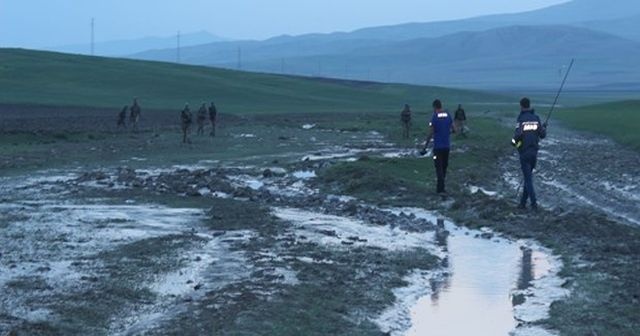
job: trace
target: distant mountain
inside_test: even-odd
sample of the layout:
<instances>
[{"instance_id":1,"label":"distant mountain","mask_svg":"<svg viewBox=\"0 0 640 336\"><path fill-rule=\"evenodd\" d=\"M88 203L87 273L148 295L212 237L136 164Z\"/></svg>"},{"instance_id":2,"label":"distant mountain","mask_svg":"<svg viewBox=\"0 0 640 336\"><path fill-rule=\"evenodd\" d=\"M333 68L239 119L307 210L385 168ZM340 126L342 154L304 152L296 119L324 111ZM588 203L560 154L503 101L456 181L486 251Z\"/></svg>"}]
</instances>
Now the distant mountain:
<instances>
[{"instance_id":1,"label":"distant mountain","mask_svg":"<svg viewBox=\"0 0 640 336\"><path fill-rule=\"evenodd\" d=\"M585 88L613 83L640 83L640 44L608 34L567 26L512 26L480 32L464 32L437 38L427 38L396 42L362 48L345 53L319 56L311 56L289 59L286 64L292 73L344 78L361 78L381 81L423 84L433 84L458 87L503 89L524 88L552 88L557 86L563 66L572 58L576 58L578 63L571 78L572 86ZM244 64L247 69L257 71L278 72L279 63L276 59Z\"/></svg>"},{"instance_id":2,"label":"distant mountain","mask_svg":"<svg viewBox=\"0 0 640 336\"><path fill-rule=\"evenodd\" d=\"M101 56L120 56L129 55L152 49L164 49L171 48L175 49L177 45L177 36L171 36L169 37L149 37L127 40L120 40L95 43L95 54ZM200 45L215 42L225 41L225 39L204 31L180 35L181 46L187 46ZM78 54L90 54L90 43L85 44L79 44L45 48L46 50Z\"/></svg>"},{"instance_id":3,"label":"distant mountain","mask_svg":"<svg viewBox=\"0 0 640 336\"><path fill-rule=\"evenodd\" d=\"M636 20L640 13L640 0L617 0L611 2L603 0L575 0L541 9L520 13L492 15L459 20L423 23L414 23L368 28L357 30L348 34L350 38L366 39L371 38L397 40L405 40L426 37L437 37L463 31L481 31L501 27L515 25L572 25L586 27L593 29L616 34L621 32L628 36L637 36L637 34L626 34L629 28L636 32L640 31L640 21ZM627 26L625 30L613 28L619 21L623 21ZM601 22L594 26L589 26L593 22Z\"/></svg>"},{"instance_id":4,"label":"distant mountain","mask_svg":"<svg viewBox=\"0 0 640 336\"><path fill-rule=\"evenodd\" d=\"M577 85L588 87L614 84L625 86L640 82L640 76L635 77L640 57L637 50L640 39L640 0L617 0L612 4L603 0L575 0L562 4L523 13L495 15L452 21L425 23L412 23L328 34L309 34L297 36L281 36L262 41L237 41L213 43L185 48L182 52L182 62L192 64L218 66L248 70L301 75L456 86L474 88L546 87L555 85L560 67L573 57L579 58L580 69L585 74ZM145 51L131 56L133 58L171 62L175 60L175 49ZM523 71L529 75L526 81L522 80Z\"/></svg>"}]
</instances>

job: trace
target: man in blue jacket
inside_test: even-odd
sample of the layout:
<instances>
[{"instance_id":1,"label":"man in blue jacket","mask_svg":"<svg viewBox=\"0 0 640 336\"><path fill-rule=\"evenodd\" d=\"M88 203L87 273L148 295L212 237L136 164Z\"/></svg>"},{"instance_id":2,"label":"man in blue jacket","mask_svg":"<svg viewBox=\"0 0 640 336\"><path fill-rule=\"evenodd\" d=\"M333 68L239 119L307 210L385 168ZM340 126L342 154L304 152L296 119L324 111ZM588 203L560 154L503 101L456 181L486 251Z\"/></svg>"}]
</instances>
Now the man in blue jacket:
<instances>
[{"instance_id":1,"label":"man in blue jacket","mask_svg":"<svg viewBox=\"0 0 640 336\"><path fill-rule=\"evenodd\" d=\"M527 198L531 200L531 207L534 211L537 210L537 202L533 182L533 169L535 168L537 160L537 155L539 148L539 140L546 138L546 124L542 124L539 118L530 106L530 100L525 97L520 101L521 111L520 115L518 116L516 129L511 143L518 149L524 180L524 190L520 202L519 208L526 209Z\"/></svg>"},{"instance_id":2,"label":"man in blue jacket","mask_svg":"<svg viewBox=\"0 0 640 336\"><path fill-rule=\"evenodd\" d=\"M437 186L436 190L438 194L446 194L445 184L450 148L450 135L453 131L453 121L450 115L446 111L442 110L442 102L437 98L433 103L434 112L429 125L430 127L430 133L422 153L426 153L426 148L430 139L433 139L434 146L433 148L434 162L437 178Z\"/></svg>"}]
</instances>

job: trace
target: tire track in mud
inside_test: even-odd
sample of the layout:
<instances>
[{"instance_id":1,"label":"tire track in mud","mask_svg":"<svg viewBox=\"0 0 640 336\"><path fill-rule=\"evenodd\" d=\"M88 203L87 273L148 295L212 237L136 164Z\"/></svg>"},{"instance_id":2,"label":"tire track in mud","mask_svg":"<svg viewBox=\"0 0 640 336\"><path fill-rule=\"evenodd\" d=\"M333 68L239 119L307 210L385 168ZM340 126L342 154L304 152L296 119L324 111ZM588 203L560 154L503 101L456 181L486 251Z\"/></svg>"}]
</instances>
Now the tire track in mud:
<instances>
[{"instance_id":1,"label":"tire track in mud","mask_svg":"<svg viewBox=\"0 0 640 336\"><path fill-rule=\"evenodd\" d=\"M538 166L534 174L534 181L539 202L543 205L551 208L568 209L576 207L587 208L601 212L630 224L640 225L640 175L636 173L640 165L640 155L609 140L593 135L568 130L558 126L554 126L549 130L547 139L542 140L538 160ZM507 157L507 163L503 165L503 176L515 195L516 188L522 179L517 154Z\"/></svg>"}]
</instances>

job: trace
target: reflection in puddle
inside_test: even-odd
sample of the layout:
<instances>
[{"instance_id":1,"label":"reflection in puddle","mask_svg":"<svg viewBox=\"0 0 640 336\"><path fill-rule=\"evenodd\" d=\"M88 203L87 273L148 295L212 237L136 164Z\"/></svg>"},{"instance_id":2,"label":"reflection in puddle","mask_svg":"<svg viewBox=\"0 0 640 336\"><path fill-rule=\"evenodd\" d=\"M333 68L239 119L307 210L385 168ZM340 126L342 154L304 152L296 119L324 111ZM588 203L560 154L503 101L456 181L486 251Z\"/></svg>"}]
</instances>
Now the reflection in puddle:
<instances>
[{"instance_id":1,"label":"reflection in puddle","mask_svg":"<svg viewBox=\"0 0 640 336\"><path fill-rule=\"evenodd\" d=\"M386 329L393 335L522 335L526 334L545 335L552 335L549 331L527 324L548 317L548 309L551 303L568 293L560 287L562 279L557 276L561 264L545 250L528 242L515 243L505 239L495 237L488 231L483 231L487 239L481 238L477 232L458 227L447 221L443 227L439 227L434 237L434 241L448 256L443 262L443 267L448 268L446 272L428 279L416 279L420 284L407 279L411 286L421 285L424 289L421 297L410 304L407 308L397 307L391 309L405 309L410 316L410 321L401 321ZM417 209L409 209L409 213L435 222L436 218L431 213Z\"/></svg>"}]
</instances>

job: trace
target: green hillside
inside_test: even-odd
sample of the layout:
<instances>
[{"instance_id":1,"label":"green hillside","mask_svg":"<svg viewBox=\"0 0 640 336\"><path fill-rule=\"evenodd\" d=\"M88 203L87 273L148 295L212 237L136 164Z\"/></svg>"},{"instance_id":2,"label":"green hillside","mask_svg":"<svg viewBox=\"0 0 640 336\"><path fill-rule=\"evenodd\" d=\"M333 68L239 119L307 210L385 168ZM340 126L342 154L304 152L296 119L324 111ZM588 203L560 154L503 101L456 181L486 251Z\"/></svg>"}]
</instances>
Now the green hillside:
<instances>
[{"instance_id":1,"label":"green hillside","mask_svg":"<svg viewBox=\"0 0 640 336\"><path fill-rule=\"evenodd\" d=\"M606 135L623 144L628 145L640 151L640 132L638 132L638 125L640 125L640 100L627 101L596 105L567 110L561 110L553 117L559 119L569 126L578 129L590 132Z\"/></svg>"},{"instance_id":2,"label":"green hillside","mask_svg":"<svg viewBox=\"0 0 640 336\"><path fill-rule=\"evenodd\" d=\"M290 112L357 111L369 111L397 109L405 102L413 104L417 108L426 109L433 98L439 97L451 106L460 103L505 101L505 98L489 94L460 90L404 85L395 85L261 74L166 63L95 57L16 49L0 49L0 104L24 104L101 107L117 108L130 102L132 97L137 96L145 108L168 109L180 108L188 101L193 107L204 101L213 100L227 112L234 113Z\"/></svg>"}]
</instances>

